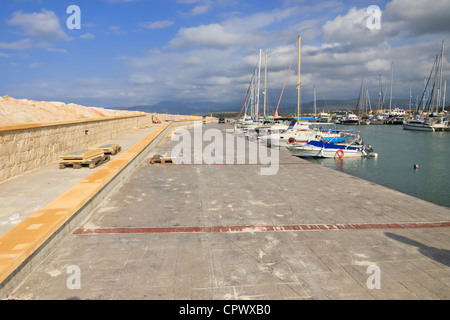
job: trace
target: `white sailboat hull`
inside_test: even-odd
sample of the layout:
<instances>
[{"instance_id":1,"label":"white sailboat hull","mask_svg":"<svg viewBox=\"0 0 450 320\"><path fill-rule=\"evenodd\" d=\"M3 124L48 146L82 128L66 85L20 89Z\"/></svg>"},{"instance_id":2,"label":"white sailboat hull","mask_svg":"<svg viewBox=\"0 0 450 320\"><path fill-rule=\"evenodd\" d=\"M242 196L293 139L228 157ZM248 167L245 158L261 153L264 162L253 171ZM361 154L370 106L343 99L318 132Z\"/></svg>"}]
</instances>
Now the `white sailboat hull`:
<instances>
[{"instance_id":1,"label":"white sailboat hull","mask_svg":"<svg viewBox=\"0 0 450 320\"><path fill-rule=\"evenodd\" d=\"M362 148L355 150L351 150L344 147L340 149L330 149L307 145L301 145L299 146L288 146L287 148L291 153L292 155L301 157L324 158L351 158L366 157L367 155Z\"/></svg>"},{"instance_id":2,"label":"white sailboat hull","mask_svg":"<svg viewBox=\"0 0 450 320\"><path fill-rule=\"evenodd\" d=\"M432 126L426 123L414 122L407 122L403 124L403 129L407 130L424 131L434 132L435 130Z\"/></svg>"}]
</instances>

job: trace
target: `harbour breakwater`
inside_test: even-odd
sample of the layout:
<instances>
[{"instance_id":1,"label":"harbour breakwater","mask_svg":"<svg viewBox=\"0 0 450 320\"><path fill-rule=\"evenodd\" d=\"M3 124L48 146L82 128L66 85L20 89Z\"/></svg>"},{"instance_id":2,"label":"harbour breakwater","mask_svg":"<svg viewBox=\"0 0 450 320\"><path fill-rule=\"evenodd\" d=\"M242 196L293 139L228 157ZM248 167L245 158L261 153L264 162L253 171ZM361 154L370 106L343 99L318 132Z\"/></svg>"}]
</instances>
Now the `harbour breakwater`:
<instances>
[{"instance_id":1,"label":"harbour breakwater","mask_svg":"<svg viewBox=\"0 0 450 320\"><path fill-rule=\"evenodd\" d=\"M14 112L14 107L20 107L26 115L26 108L22 102L19 106L16 100L6 96L0 101L4 109L10 111L12 123L0 124L0 183L28 171L34 170L57 161L61 155L80 150L84 150L140 129L151 126L158 122L189 120L201 120L201 117L179 115L153 114L138 112L119 111L96 108L92 110L88 107L72 105L76 119L70 118L68 105L52 103L52 119L58 119L58 110L60 110L59 116L63 119L67 116L68 120L27 122L23 123L13 123L19 119L13 118ZM36 113L36 101L32 104L28 103L29 114ZM36 117L36 119L50 119L44 115L49 112L42 107L42 118ZM2 121L5 122L5 115L4 111ZM9 102L8 109L4 108ZM84 113L80 116L80 110Z\"/></svg>"}]
</instances>

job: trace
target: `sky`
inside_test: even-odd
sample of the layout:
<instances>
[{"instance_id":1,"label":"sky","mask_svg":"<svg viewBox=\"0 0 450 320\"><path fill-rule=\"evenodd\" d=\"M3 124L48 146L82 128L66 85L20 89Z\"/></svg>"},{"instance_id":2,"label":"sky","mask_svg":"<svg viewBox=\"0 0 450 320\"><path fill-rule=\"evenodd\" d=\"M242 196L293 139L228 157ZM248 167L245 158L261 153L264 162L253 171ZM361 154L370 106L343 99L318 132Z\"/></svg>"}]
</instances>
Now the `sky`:
<instances>
[{"instance_id":1,"label":"sky","mask_svg":"<svg viewBox=\"0 0 450 320\"><path fill-rule=\"evenodd\" d=\"M380 75L385 90L388 85L393 64L393 98L408 99L410 82L414 97L423 93L424 79L429 75L436 55L440 52L442 42L450 44L450 0L339 1L277 0L67 0L0 0L0 95L37 100L56 101L102 107L152 105L162 101L217 102L228 103L239 111L253 73L259 64L260 48L263 53L261 87L264 81L264 57L267 53L268 104L273 106L277 104L297 42L297 36L301 35L301 82L302 102L312 101L314 84L318 99L328 100L357 98L363 77L372 98L377 98ZM292 65L280 105L295 104L297 95L297 55ZM444 79L450 79L449 50L444 50ZM381 11L379 17L367 8L374 5ZM72 5L79 6L79 15L67 9Z\"/></svg>"}]
</instances>

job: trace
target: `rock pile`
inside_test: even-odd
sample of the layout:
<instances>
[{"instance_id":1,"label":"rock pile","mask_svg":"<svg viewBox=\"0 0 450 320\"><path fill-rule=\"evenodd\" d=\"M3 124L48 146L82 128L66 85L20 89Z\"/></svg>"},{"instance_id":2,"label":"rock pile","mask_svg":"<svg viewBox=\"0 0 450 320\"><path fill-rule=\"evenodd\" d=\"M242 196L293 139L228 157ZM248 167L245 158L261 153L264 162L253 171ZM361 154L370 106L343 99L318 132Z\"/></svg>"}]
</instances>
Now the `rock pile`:
<instances>
[{"instance_id":1,"label":"rock pile","mask_svg":"<svg viewBox=\"0 0 450 320\"><path fill-rule=\"evenodd\" d=\"M7 95L0 97L0 124L28 123L33 122L37 122L66 121L82 119L107 117L138 114L142 114L141 112L106 109L97 107L87 107L71 103L38 101L23 99L15 99Z\"/></svg>"}]
</instances>

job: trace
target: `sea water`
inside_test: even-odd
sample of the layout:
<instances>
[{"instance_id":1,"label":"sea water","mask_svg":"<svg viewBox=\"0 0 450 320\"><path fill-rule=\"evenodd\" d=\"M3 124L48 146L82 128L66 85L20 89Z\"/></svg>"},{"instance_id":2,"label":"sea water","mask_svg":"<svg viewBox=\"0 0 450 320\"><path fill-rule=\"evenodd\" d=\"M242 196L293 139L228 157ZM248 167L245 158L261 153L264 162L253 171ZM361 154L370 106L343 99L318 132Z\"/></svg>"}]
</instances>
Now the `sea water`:
<instances>
[{"instance_id":1,"label":"sea water","mask_svg":"<svg viewBox=\"0 0 450 320\"><path fill-rule=\"evenodd\" d=\"M440 205L450 207L450 132L428 132L404 130L401 125L380 125L352 126L338 125L337 128L341 130L357 130L365 143L372 146L378 157L358 158L344 158L310 159L310 161L329 167L396 190ZM414 169L414 165L418 165L418 169Z\"/></svg>"}]
</instances>

